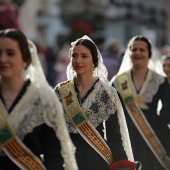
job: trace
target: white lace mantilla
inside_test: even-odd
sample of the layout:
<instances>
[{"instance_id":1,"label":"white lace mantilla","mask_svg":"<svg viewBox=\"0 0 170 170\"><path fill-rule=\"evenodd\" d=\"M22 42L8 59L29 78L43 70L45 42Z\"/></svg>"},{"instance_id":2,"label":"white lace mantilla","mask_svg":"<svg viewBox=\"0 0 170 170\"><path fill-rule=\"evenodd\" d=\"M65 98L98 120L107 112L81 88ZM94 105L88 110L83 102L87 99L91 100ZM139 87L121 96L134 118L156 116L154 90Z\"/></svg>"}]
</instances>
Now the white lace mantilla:
<instances>
[{"instance_id":1,"label":"white lace mantilla","mask_svg":"<svg viewBox=\"0 0 170 170\"><path fill-rule=\"evenodd\" d=\"M48 87L43 86L40 88L32 84L30 84L27 88L26 92L21 99L14 108L12 112L9 115L8 113L1 100L0 102L0 106L2 109L7 118L10 125L14 131L17 137L22 141L27 134L32 132L34 128L44 123L51 127L55 130L56 135L60 141L61 145L61 152L65 162L65 170L69 170L70 166L73 170L77 170L77 166L75 161L74 152L75 154L75 149L70 139L66 126L63 114L63 112L61 104L53 91L53 89ZM5 153L2 151L0 151L0 156L5 156Z\"/></svg>"},{"instance_id":2,"label":"white lace mantilla","mask_svg":"<svg viewBox=\"0 0 170 170\"><path fill-rule=\"evenodd\" d=\"M103 81L99 79L99 80L95 85L93 90L92 91L81 105L82 108L86 116L91 123L95 128L105 120L109 118L111 114L114 114L117 110L118 112L118 121L120 126L120 130L123 142L123 145L127 154L129 160L134 161L129 135L127 126L122 106L118 97L117 92L113 87ZM65 116L68 128L70 133L78 133L70 121L68 116L65 113Z\"/></svg>"},{"instance_id":3,"label":"white lace mantilla","mask_svg":"<svg viewBox=\"0 0 170 170\"><path fill-rule=\"evenodd\" d=\"M143 102L139 107L143 109L148 109L147 103L151 103L155 94L156 94L161 84L164 83L165 79L165 78L152 70L149 70L145 80L139 93L140 94L137 94L134 84L132 83L133 87L133 91L135 95L135 96L139 95L143 96ZM130 70L126 73L128 73L130 78L131 78L131 82L134 82L133 81L131 76L131 72ZM117 89L118 89L118 86L116 81L114 81L114 84Z\"/></svg>"},{"instance_id":4,"label":"white lace mantilla","mask_svg":"<svg viewBox=\"0 0 170 170\"><path fill-rule=\"evenodd\" d=\"M144 98L144 102L147 103L151 103L155 94L156 94L161 84L164 83L165 79L164 77L151 70L149 70L149 71L146 78L145 82L144 82L139 94L141 94Z\"/></svg>"},{"instance_id":5,"label":"white lace mantilla","mask_svg":"<svg viewBox=\"0 0 170 170\"><path fill-rule=\"evenodd\" d=\"M117 109L115 104L110 98L101 82L102 81L100 81L96 83L93 90L92 91L87 97L83 103L81 104L81 108L82 108L86 116L90 122L95 128L105 120L107 120L111 114L114 114ZM78 132L73 125L70 120L66 113L65 116L68 128L70 133L78 133Z\"/></svg>"}]
</instances>

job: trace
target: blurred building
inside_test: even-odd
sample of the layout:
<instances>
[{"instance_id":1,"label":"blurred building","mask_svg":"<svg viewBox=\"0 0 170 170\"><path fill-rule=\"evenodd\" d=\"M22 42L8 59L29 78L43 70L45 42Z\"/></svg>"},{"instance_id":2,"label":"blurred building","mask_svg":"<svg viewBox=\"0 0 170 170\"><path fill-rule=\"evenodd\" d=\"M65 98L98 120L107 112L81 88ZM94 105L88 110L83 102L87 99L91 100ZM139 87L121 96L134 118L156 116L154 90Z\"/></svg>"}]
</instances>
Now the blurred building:
<instances>
[{"instance_id":1,"label":"blurred building","mask_svg":"<svg viewBox=\"0 0 170 170\"><path fill-rule=\"evenodd\" d=\"M52 45L56 43L61 43L68 38L73 39L71 38L79 37L81 34L86 33L95 38L98 37L103 37L105 38L114 37L120 40L124 45L128 42L131 37L137 34L142 34L150 38L153 43L158 46L165 44L170 41L168 30L170 26L168 26L169 20L168 16L169 6L169 0L150 0L146 1L136 0L74 0L70 1L66 0L26 0L20 9L20 14L23 27L26 33L29 37Z\"/></svg>"}]
</instances>

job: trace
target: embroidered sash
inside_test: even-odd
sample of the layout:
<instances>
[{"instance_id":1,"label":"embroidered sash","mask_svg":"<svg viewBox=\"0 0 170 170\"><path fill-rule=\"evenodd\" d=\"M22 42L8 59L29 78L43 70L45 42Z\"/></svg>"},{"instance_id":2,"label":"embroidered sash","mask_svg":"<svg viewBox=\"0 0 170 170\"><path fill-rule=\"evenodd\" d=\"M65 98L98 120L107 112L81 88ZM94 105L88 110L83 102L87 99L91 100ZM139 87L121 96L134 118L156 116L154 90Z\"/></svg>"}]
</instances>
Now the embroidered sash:
<instances>
[{"instance_id":1,"label":"embroidered sash","mask_svg":"<svg viewBox=\"0 0 170 170\"><path fill-rule=\"evenodd\" d=\"M109 165L113 162L112 157L112 155L110 149L104 140L97 131L88 120L85 115L85 114L79 104L78 101L76 93L74 89L74 84L69 81L65 81L67 82L62 83L60 88L58 89L61 97L62 99L63 106L66 112L74 126L89 145L97 152L101 155L101 156L108 164Z\"/></svg>"},{"instance_id":2,"label":"embroidered sash","mask_svg":"<svg viewBox=\"0 0 170 170\"><path fill-rule=\"evenodd\" d=\"M143 114L142 110L138 107L143 101L143 96L135 96L133 89L133 86L129 76L127 73L123 73L116 78L116 83L117 81L119 91L123 100L127 110L134 123L138 129L140 133L151 150L157 159L165 169L169 170L170 168L170 160L165 151L159 140Z\"/></svg>"},{"instance_id":3,"label":"embroidered sash","mask_svg":"<svg viewBox=\"0 0 170 170\"><path fill-rule=\"evenodd\" d=\"M3 112L0 107L0 150L3 149L4 151L13 162L19 167L24 170L44 170L46 169L42 163L27 147L19 140L10 126Z\"/></svg>"}]
</instances>

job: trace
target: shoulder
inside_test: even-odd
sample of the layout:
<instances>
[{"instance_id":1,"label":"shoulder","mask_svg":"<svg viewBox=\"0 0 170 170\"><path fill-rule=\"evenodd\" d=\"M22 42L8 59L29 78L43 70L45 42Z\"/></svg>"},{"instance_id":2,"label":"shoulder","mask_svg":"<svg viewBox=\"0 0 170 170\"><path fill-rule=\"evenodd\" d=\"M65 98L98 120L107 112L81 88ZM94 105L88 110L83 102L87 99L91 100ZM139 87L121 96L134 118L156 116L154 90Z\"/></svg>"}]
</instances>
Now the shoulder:
<instances>
[{"instance_id":1,"label":"shoulder","mask_svg":"<svg viewBox=\"0 0 170 170\"><path fill-rule=\"evenodd\" d=\"M108 82L102 81L104 80L99 79L99 83L103 86L106 91L110 93L111 92L116 92L116 89L111 85L109 81Z\"/></svg>"},{"instance_id":2,"label":"shoulder","mask_svg":"<svg viewBox=\"0 0 170 170\"><path fill-rule=\"evenodd\" d=\"M54 87L54 91L56 91L61 87L64 85L65 85L71 82L70 80L66 80L68 81L64 81L59 83Z\"/></svg>"},{"instance_id":3,"label":"shoulder","mask_svg":"<svg viewBox=\"0 0 170 170\"><path fill-rule=\"evenodd\" d=\"M120 74L115 75L111 80L110 82L111 86L116 87L114 88L118 90L118 79L120 78L121 80L121 76L128 75L129 78L130 74L130 69L129 71L123 72Z\"/></svg>"},{"instance_id":4,"label":"shoulder","mask_svg":"<svg viewBox=\"0 0 170 170\"><path fill-rule=\"evenodd\" d=\"M31 83L30 86L32 93L33 91L34 96L36 96L41 99L42 102L43 100L43 103L49 103L53 101L54 103L56 100L56 98L57 96L52 87L53 86L51 86L47 83L39 85L37 85L33 83Z\"/></svg>"},{"instance_id":5,"label":"shoulder","mask_svg":"<svg viewBox=\"0 0 170 170\"><path fill-rule=\"evenodd\" d=\"M167 82L167 78L164 76L152 70L151 71L150 69L148 74L151 76L149 76L151 81L155 81L154 82L156 81L159 85Z\"/></svg>"}]
</instances>

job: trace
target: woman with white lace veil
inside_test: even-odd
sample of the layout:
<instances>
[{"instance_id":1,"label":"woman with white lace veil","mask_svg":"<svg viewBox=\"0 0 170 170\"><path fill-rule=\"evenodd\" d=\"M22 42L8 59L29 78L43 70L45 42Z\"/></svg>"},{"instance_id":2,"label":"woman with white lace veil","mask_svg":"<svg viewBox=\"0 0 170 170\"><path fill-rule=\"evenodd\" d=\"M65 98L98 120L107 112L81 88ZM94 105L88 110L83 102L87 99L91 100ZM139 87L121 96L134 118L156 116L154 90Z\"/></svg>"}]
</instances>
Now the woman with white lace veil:
<instances>
[{"instance_id":1,"label":"woman with white lace veil","mask_svg":"<svg viewBox=\"0 0 170 170\"><path fill-rule=\"evenodd\" d=\"M65 111L65 117L71 138L76 148L76 158L79 170L103 170L105 169L112 170L123 167L132 170L136 170L136 165L134 162L126 123L123 111L116 90L110 86L107 77L107 70L103 63L101 54L93 41L88 36L84 36L71 43L70 54L70 62L67 68L67 80L56 85L55 89L61 100Z\"/></svg>"},{"instance_id":2,"label":"woman with white lace veil","mask_svg":"<svg viewBox=\"0 0 170 170\"><path fill-rule=\"evenodd\" d=\"M161 120L157 111L158 104L159 100L163 101L166 95L167 95L168 83L167 79L164 74L160 60L160 54L158 50L152 46L150 41L145 37L141 35L137 35L132 38L129 42L119 70L117 75L112 78L111 83L118 91L124 110L131 140L133 153L134 153L134 158L141 162L143 170L148 170L152 169L156 170L165 169L170 169L170 161L169 157L170 153L170 132L167 126Z\"/></svg>"},{"instance_id":3,"label":"woman with white lace veil","mask_svg":"<svg viewBox=\"0 0 170 170\"><path fill-rule=\"evenodd\" d=\"M64 162L62 168L66 170L78 170L75 158L75 149L70 139L63 114L63 110L60 102L57 96L46 80L40 63L35 45L30 41L28 41L24 34L21 31L13 29L0 30L0 106L0 169L3 170L47 170L55 170L59 167L56 162L57 154L61 152ZM59 139L61 146L61 150L58 150L57 145L55 142L55 138Z\"/></svg>"}]
</instances>

